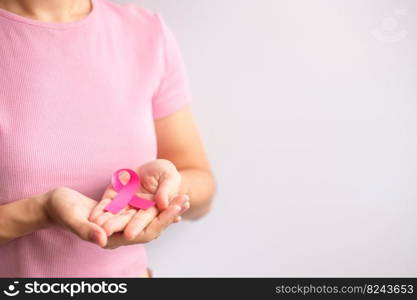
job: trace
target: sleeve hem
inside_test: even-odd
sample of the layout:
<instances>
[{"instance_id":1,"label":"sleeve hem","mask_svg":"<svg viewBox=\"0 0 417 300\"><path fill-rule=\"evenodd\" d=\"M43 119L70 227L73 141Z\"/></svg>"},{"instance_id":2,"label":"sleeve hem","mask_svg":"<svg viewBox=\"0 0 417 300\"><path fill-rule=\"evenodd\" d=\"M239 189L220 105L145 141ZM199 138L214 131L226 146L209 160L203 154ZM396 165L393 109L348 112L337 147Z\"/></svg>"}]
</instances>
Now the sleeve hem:
<instances>
[{"instance_id":1,"label":"sleeve hem","mask_svg":"<svg viewBox=\"0 0 417 300\"><path fill-rule=\"evenodd\" d=\"M180 102L176 102L172 101L170 105L165 107L162 111L160 108L157 112L155 111L153 111L153 119L156 120L164 118L170 116L170 115L175 113L186 106L191 104L191 99L187 99L185 100Z\"/></svg>"},{"instance_id":2,"label":"sleeve hem","mask_svg":"<svg viewBox=\"0 0 417 300\"><path fill-rule=\"evenodd\" d=\"M175 37L171 31L167 26L163 18L159 13L155 13L158 28L161 39L163 58L163 74L157 90L152 99L152 112L154 120L160 119L169 116L192 102L192 94L189 80L185 64L182 57L179 46Z\"/></svg>"}]
</instances>

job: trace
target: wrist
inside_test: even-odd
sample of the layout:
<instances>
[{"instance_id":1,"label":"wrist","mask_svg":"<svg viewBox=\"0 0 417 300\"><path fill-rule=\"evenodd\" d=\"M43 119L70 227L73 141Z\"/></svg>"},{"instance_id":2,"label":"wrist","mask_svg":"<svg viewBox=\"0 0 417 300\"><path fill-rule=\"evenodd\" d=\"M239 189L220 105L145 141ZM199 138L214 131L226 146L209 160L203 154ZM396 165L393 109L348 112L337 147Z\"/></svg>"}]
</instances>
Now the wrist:
<instances>
[{"instance_id":1,"label":"wrist","mask_svg":"<svg viewBox=\"0 0 417 300\"><path fill-rule=\"evenodd\" d=\"M51 223L45 209L49 194L46 193L11 202L0 206L0 246L10 241L28 234L37 230L45 228L51 225Z\"/></svg>"},{"instance_id":2,"label":"wrist","mask_svg":"<svg viewBox=\"0 0 417 300\"><path fill-rule=\"evenodd\" d=\"M34 208L34 212L38 217L38 223L36 227L40 229L48 227L52 225L52 220L49 214L47 209L49 200L50 200L52 194L52 190L48 192L35 196L33 200L34 205L33 210Z\"/></svg>"}]
</instances>

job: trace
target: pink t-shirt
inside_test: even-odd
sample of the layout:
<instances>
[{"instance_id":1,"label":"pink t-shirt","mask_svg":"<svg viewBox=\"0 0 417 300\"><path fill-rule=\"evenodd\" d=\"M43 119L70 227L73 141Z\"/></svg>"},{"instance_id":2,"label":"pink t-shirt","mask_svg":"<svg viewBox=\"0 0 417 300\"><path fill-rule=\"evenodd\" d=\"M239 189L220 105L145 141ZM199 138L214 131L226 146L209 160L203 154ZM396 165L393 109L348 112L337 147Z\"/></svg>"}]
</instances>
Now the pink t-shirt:
<instances>
[{"instance_id":1,"label":"pink t-shirt","mask_svg":"<svg viewBox=\"0 0 417 300\"><path fill-rule=\"evenodd\" d=\"M153 120L168 116L192 101L186 70L176 39L159 14L144 9L131 3L120 4L105 0L92 0L93 9L87 17L71 23L49 23L26 18L0 8L0 205L49 191L57 186L66 186L98 201L110 181L112 173L118 169L137 167L157 157L157 146ZM48 228L14 240L0 247L0 277L137 277L145 271L147 260L144 245L123 246L114 250L108 250L79 239L76 235L61 228Z\"/></svg>"}]
</instances>

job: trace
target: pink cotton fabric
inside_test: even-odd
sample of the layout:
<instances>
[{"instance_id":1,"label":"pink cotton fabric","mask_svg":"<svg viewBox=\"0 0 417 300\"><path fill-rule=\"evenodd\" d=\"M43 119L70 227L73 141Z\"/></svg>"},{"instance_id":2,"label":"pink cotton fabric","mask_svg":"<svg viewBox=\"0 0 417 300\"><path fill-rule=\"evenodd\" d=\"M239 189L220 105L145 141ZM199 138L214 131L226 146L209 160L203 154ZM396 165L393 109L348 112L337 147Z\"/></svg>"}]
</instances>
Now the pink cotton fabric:
<instances>
[{"instance_id":1,"label":"pink cotton fabric","mask_svg":"<svg viewBox=\"0 0 417 300\"><path fill-rule=\"evenodd\" d=\"M112 173L121 168L133 168L155 159L157 154L154 120L168 116L191 102L191 95L184 65L176 39L160 15L130 3L120 4L105 0L92 0L93 8L89 15L81 20L70 23L50 23L29 19L0 8L0 205L49 191L57 186L68 186L96 200L100 199L104 190L109 183ZM0 277L136 277L143 273L148 265L144 245L125 246L114 250L107 250L81 240L72 233L60 228L48 228L14 240L0 247Z\"/></svg>"}]
</instances>

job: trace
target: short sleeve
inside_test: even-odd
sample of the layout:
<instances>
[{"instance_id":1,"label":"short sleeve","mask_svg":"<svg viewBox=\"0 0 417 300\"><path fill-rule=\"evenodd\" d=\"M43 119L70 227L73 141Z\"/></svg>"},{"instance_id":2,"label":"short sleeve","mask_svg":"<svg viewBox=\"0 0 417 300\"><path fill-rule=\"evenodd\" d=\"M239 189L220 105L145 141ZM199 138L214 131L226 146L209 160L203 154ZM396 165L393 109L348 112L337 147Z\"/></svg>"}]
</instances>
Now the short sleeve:
<instances>
[{"instance_id":1,"label":"short sleeve","mask_svg":"<svg viewBox=\"0 0 417 300\"><path fill-rule=\"evenodd\" d=\"M165 117L175 112L191 102L192 98L189 79L186 68L178 42L171 29L167 25L163 19L159 14L155 14L158 20L161 36L163 49L162 56L164 68L162 77L160 81L159 86L152 100L153 117L155 120L161 118Z\"/></svg>"}]
</instances>

